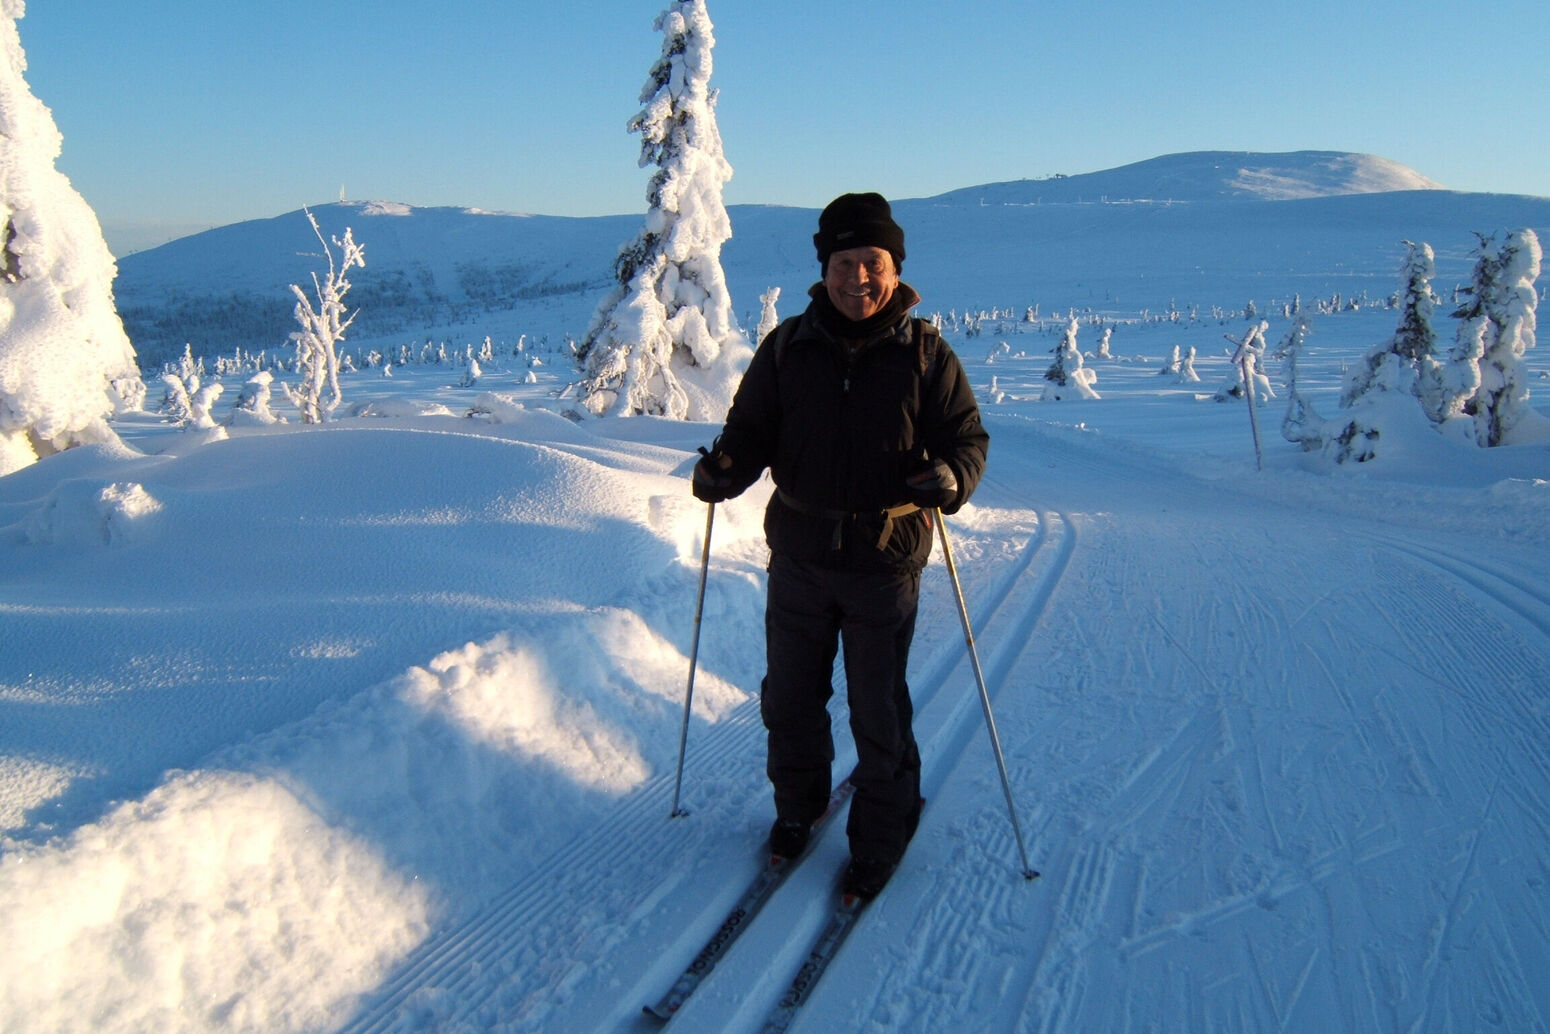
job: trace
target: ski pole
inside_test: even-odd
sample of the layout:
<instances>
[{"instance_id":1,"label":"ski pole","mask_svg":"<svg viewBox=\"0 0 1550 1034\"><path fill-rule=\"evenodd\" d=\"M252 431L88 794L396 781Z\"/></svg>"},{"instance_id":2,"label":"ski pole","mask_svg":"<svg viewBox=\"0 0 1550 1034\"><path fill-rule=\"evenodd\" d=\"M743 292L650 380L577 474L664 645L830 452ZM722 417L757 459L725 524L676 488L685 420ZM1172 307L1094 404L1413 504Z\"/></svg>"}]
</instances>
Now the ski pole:
<instances>
[{"instance_id":1,"label":"ski pole","mask_svg":"<svg viewBox=\"0 0 1550 1034\"><path fill-rule=\"evenodd\" d=\"M683 717L680 734L679 751L672 808L670 818L686 816L688 812L680 807L680 796L685 757L688 730L691 716L693 691L707 579L715 503L707 503L707 515L703 539L702 558L690 656L690 660Z\"/></svg>"},{"instance_id":2,"label":"ski pole","mask_svg":"<svg viewBox=\"0 0 1550 1034\"><path fill-rule=\"evenodd\" d=\"M990 698L978 655L968 613L943 516L939 508L933 508L932 513L939 532L947 569L953 588L972 668L975 675L988 732L1004 792L1012 827L1016 838L1023 867L1022 875L1027 880L1033 880L1040 875L1030 866L991 705Z\"/></svg>"}]
</instances>

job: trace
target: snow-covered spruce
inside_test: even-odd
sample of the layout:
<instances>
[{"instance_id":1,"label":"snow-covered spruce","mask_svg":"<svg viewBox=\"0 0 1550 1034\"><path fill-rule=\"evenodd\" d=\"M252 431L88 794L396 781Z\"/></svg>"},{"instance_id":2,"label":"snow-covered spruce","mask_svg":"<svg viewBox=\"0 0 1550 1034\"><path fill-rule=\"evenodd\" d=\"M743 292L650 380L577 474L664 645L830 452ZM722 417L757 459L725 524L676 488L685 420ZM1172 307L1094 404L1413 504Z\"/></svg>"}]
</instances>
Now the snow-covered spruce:
<instances>
[{"instance_id":1,"label":"snow-covered spruce","mask_svg":"<svg viewBox=\"0 0 1550 1034\"><path fill-rule=\"evenodd\" d=\"M630 121L628 130L642 134L640 165L658 167L648 186L649 209L643 229L620 249L615 266L617 284L599 306L577 353L585 373L577 391L584 411L597 415L659 414L677 419L721 420L752 351L735 319L720 259L721 245L731 237L731 226L722 199L722 188L731 175L715 118L716 93L709 88L714 40L704 0L678 0L658 17L655 27L664 34L661 56L651 70L641 96L643 107Z\"/></svg>"},{"instance_id":2,"label":"snow-covered spruce","mask_svg":"<svg viewBox=\"0 0 1550 1034\"><path fill-rule=\"evenodd\" d=\"M244 385L230 417L230 422L233 426L250 425L262 426L283 423L284 419L273 412L271 406L273 375L269 370L261 370L248 379ZM384 367L384 373L392 370L390 365Z\"/></svg>"},{"instance_id":3,"label":"snow-covered spruce","mask_svg":"<svg viewBox=\"0 0 1550 1034\"><path fill-rule=\"evenodd\" d=\"M1403 284L1398 326L1391 338L1371 348L1360 363L1352 367L1344 381L1340 400L1342 416L1321 428L1323 446L1337 464L1375 460L1388 441L1412 438L1425 430L1422 375L1435 349L1435 334L1431 325L1433 298L1430 282L1434 272L1434 254L1430 245L1406 242L1407 254L1401 273Z\"/></svg>"},{"instance_id":4,"label":"snow-covered spruce","mask_svg":"<svg viewBox=\"0 0 1550 1034\"><path fill-rule=\"evenodd\" d=\"M144 389L132 347L116 311L111 290L117 269L93 211L55 166L63 141L50 112L32 93L24 77L26 62L16 23L25 11L21 0L7 0L0 9L0 470L1 477L46 456L80 444L118 441L107 419L144 399Z\"/></svg>"},{"instance_id":5,"label":"snow-covered spruce","mask_svg":"<svg viewBox=\"0 0 1550 1034\"><path fill-rule=\"evenodd\" d=\"M762 342L766 336L776 328L780 321L777 309L777 304L781 291L780 287L772 287L760 296L761 306L761 314L756 333L755 342Z\"/></svg>"},{"instance_id":6,"label":"snow-covered spruce","mask_svg":"<svg viewBox=\"0 0 1550 1034\"><path fill-rule=\"evenodd\" d=\"M1092 386L1096 380L1096 372L1085 367L1082 355L1076 344L1078 328L1078 321L1073 317L1066 327L1061 340L1053 350L1055 360L1045 374L1045 384L1042 397L1046 400L1058 400L1076 398L1095 399L1101 398Z\"/></svg>"},{"instance_id":7,"label":"snow-covered spruce","mask_svg":"<svg viewBox=\"0 0 1550 1034\"><path fill-rule=\"evenodd\" d=\"M1494 238L1481 236L1470 287L1466 289L1464 304L1453 314L1462 321L1449 357L1451 368L1433 373L1435 404L1445 425L1485 447L1511 444L1519 433L1544 420L1528 405L1529 392L1522 359L1535 346L1538 296L1534 283L1540 272L1542 253L1536 234L1529 228L1509 233L1499 250L1493 251ZM1467 419L1468 429L1458 428Z\"/></svg>"},{"instance_id":8,"label":"snow-covered spruce","mask_svg":"<svg viewBox=\"0 0 1550 1034\"><path fill-rule=\"evenodd\" d=\"M1436 351L1436 336L1432 326L1434 299L1431 283L1435 267L1434 252L1429 244L1406 241L1407 255L1401 273L1403 282L1400 304L1401 313L1398 325L1391 338L1370 350L1362 362L1351 369L1342 387L1341 405L1347 408L1384 378L1383 367L1388 364L1401 364L1418 372ZM1412 390L1420 397L1419 381L1412 384Z\"/></svg>"}]
</instances>

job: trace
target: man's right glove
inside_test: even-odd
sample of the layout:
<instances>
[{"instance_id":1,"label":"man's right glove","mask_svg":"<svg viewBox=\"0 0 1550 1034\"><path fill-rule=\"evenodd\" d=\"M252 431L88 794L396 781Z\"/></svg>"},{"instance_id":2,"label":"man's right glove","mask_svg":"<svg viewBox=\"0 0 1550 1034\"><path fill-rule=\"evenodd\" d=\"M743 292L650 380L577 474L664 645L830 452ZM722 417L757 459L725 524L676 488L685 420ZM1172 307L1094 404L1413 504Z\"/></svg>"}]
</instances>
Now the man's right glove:
<instances>
[{"instance_id":1,"label":"man's right glove","mask_svg":"<svg viewBox=\"0 0 1550 1034\"><path fill-rule=\"evenodd\" d=\"M719 503L738 494L734 489L735 482L730 473L732 459L718 449L714 453L700 447L702 457L694 467L691 478L691 491L696 498L707 503Z\"/></svg>"},{"instance_id":2,"label":"man's right glove","mask_svg":"<svg viewBox=\"0 0 1550 1034\"><path fill-rule=\"evenodd\" d=\"M953 471L942 459L936 459L927 463L906 478L907 497L912 502L924 509L947 507L957 499L959 486Z\"/></svg>"}]
</instances>

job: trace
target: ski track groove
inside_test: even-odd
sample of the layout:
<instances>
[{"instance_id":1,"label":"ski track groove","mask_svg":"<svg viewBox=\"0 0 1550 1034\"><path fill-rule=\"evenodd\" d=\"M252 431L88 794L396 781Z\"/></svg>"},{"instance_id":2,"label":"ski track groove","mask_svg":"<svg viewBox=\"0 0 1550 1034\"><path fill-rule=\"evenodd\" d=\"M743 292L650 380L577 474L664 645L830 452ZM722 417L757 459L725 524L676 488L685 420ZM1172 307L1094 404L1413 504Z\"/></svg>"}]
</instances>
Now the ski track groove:
<instances>
[{"instance_id":1,"label":"ski track groove","mask_svg":"<svg viewBox=\"0 0 1550 1034\"><path fill-rule=\"evenodd\" d=\"M1530 639L1525 650L1505 649L1490 618L1459 607L1455 598L1451 611L1460 615L1441 637L1395 616L1387 621L1396 639L1422 659L1410 667L1427 672L1428 679L1465 703L1444 699L1438 706L1457 712L1484 754L1473 757L1453 744L1418 741L1406 716L1415 700L1399 705L1394 691L1381 691L1372 708L1392 750L1377 751L1369 734L1373 717L1359 712L1351 695L1322 663L1315 668L1342 701L1369 764L1381 771L1384 758L1396 758L1409 766L1415 786L1429 796L1464 803L1488 773L1523 767L1524 762L1544 772L1543 687L1550 684L1540 659L1545 653L1537 621L1529 621ZM1338 907L1325 915L1324 950L1310 950L1308 966L1337 967L1336 956L1360 956L1368 974L1365 1006L1352 1006L1347 1015L1371 1015L1375 1029L1403 1029L1394 1001L1406 997L1385 962L1347 932L1349 916ZM1375 876L1371 863L1415 851L1414 840L1427 834L1395 828L1391 821L1369 826L1357 839L1348 864L1332 853L1313 867L1305 880L1290 874L1271 883L1252 903L1267 906L1317 883L1349 882L1360 868ZM1449 613L1437 603L1459 594L1457 579L1415 578L1413 570L1379 580L1362 595L1372 597L1373 612L1389 615L1384 605L1400 600L1398 613L1410 613L1409 597L1431 605L1414 612ZM1492 983L1512 985L1504 974L1515 972L1521 976L1516 985L1498 988L1499 1003L1508 1003L1510 1015L1529 1018L1535 1030L1544 1030L1540 1009L1522 990L1535 985L1520 965L1492 964L1486 968ZM1483 574L1464 580L1500 616L1502 603L1531 619L1537 612L1508 600ZM1485 935L1495 952L1515 960L1518 954L1508 925L1494 919ZM1437 1024L1451 1029L1477 1015L1501 1015L1501 1004L1491 1004L1486 1012L1472 1014L1459 1008L1431 1014ZM1527 816L1545 815L1544 803L1533 791L1541 782L1512 783L1507 797L1525 796ZM1249 909L1251 895L1197 913L1196 920L1213 922ZM1291 1011L1310 985L1310 969L1305 969L1297 981L1297 996L1277 1008L1282 1027L1292 1022ZM1542 929L1527 942L1544 942ZM1132 938L1129 947L1137 950L1144 942ZM1486 886L1479 892L1488 898L1494 893ZM1450 994L1459 995L1456 976ZM1199 927L1182 927L1180 935ZM1263 776L1265 760L1257 761ZM1300 670L1293 662L1285 670Z\"/></svg>"},{"instance_id":2,"label":"ski track groove","mask_svg":"<svg viewBox=\"0 0 1550 1034\"><path fill-rule=\"evenodd\" d=\"M1257 987L1274 1022L1276 1030L1284 1033L1293 1029L1291 1017L1303 995L1314 972L1319 956L1319 948L1311 949L1292 986L1284 997L1277 993L1274 982L1267 977L1268 965L1262 953L1262 947L1250 938L1246 943L1246 949L1253 964Z\"/></svg>"},{"instance_id":3,"label":"ski track groove","mask_svg":"<svg viewBox=\"0 0 1550 1034\"><path fill-rule=\"evenodd\" d=\"M602 825L564 846L535 868L533 876L514 883L471 915L426 941L389 984L372 996L368 1009L340 1030L352 1034L375 1034L395 1027L401 1009L412 995L431 987L464 1003L457 1013L464 1014L481 1004L491 988L479 986L492 961L517 952L509 931L551 921L575 906L569 895L557 894L548 873L588 871L603 858L609 870L636 863L643 858L663 858L672 837L671 823L652 821L654 811L666 818L674 775L665 772L636 791ZM686 767L691 763L716 776L760 730L756 699L740 706L714 735L704 737L686 753ZM650 842L618 836L620 829L645 830ZM673 883L681 879L668 870L662 878ZM671 893L671 885L656 888L659 894ZM573 922L569 924L584 930L587 924Z\"/></svg>"},{"instance_id":4,"label":"ski track groove","mask_svg":"<svg viewBox=\"0 0 1550 1034\"><path fill-rule=\"evenodd\" d=\"M1481 840L1480 830L1476 830L1470 835L1468 854L1459 872L1445 909L1433 931L1432 945L1422 969L1422 982L1427 991L1416 1025L1418 1029L1424 1029L1430 1016L1435 1010L1439 984L1435 977L1437 969L1441 965L1454 931L1460 922L1460 916L1472 875L1476 871ZM1483 818L1488 819L1491 809L1490 804L1495 798L1497 787L1493 787Z\"/></svg>"},{"instance_id":5,"label":"ski track groove","mask_svg":"<svg viewBox=\"0 0 1550 1034\"><path fill-rule=\"evenodd\" d=\"M1220 676L1199 663L1156 612L1149 616L1216 698L1220 714L1201 713L1171 730L1133 765L1104 811L1109 821L1086 835L1112 834L1153 809L1170 810L1196 783L1213 747L1234 761L1234 770L1266 842L1257 847L1272 859L1286 859L1289 848L1280 834L1266 787L1267 774L1284 774L1255 744L1256 717L1263 709L1223 690L1225 685L1255 681L1254 658L1246 653ZM1467 698L1461 712L1476 742L1488 745L1512 729L1512 745L1476 761L1476 775L1525 759L1543 771L1549 738L1542 690L1550 681L1532 659L1545 653L1541 641L1519 656L1503 647L1489 621L1460 617L1460 634L1435 637L1376 606L1394 639L1417 651L1419 667L1451 694ZM1415 740L1410 723L1383 702L1366 714L1313 647L1283 632L1306 624L1320 605L1308 602L1282 620L1275 610L1239 596L1204 604L1223 610L1204 625L1238 629L1243 639L1265 644L1289 639L1284 666L1272 658L1265 668L1297 671L1311 666L1339 701L1368 765L1381 772L1385 756L1405 759L1416 787L1435 799L1457 781L1451 766L1438 763L1448 745ZM1381 820L1348 844L1328 851L1305 872L1272 870L1263 882L1244 893L1220 897L1162 927L1140 931L1140 903L1148 871L1139 865L1129 936L1122 941L1120 954L1131 958L1171 945L1177 938L1255 909L1273 909L1281 900L1369 868L1410 847L1406 834ZM1401 586L1403 592L1440 596L1464 590L1485 598L1501 616L1515 616L1537 641L1550 629L1550 601L1525 580L1439 554L1407 549L1405 558L1426 563L1434 575ZM1022 1013L1025 1024L1043 1004L1042 1032L1080 1028L1088 1019L1075 1004L1083 988L1061 968L1059 955L1076 964L1077 943L1046 943L1030 979ZM1249 1029L1273 1016L1277 1029L1293 1029L1297 1005L1314 982L1315 968L1329 965L1330 951L1310 946L1290 992L1277 995L1268 978L1261 977L1257 1006L1241 1000L1225 1028ZM1080 929L1087 898L1080 893L1061 900L1054 926ZM1090 887L1090 856L1075 859L1068 873L1056 865L1057 878ZM1386 993L1376 975L1369 983L1369 1014L1394 1016L1378 1004ZM1386 604L1398 595L1353 578L1344 589L1367 585L1360 594ZM1530 785L1509 789L1529 797L1529 813L1546 814ZM1502 990L1523 1014L1539 1019L1534 1003ZM1383 750L1371 738L1375 714L1391 749ZM1337 922L1329 916L1324 940L1338 951ZM1224 1027L1223 1018L1202 1012L1196 1016L1206 1027ZM1503 938L1503 950L1515 956L1511 938ZM1100 973L1100 958L1085 963ZM1222 742L1212 739L1219 719Z\"/></svg>"},{"instance_id":6,"label":"ski track groove","mask_svg":"<svg viewBox=\"0 0 1550 1034\"><path fill-rule=\"evenodd\" d=\"M1025 826L1059 897L1030 908L1002 873L1016 849L988 760L973 743L981 725L961 636L941 633L914 686L929 799L970 777L994 804L965 817L927 813L927 826L951 833L949 867L982 865L997 875L981 886L948 880L945 893L931 893L927 876L906 871L860 921L929 933L895 949L850 1008L858 1030L890 1029L902 1020L947 1030L962 1015L1001 1016L1021 1030L1073 1032L1102 1014L1113 1031L1134 1029L1126 996L1092 996L1132 963L1216 926L1242 937L1252 972L1170 990L1176 1013L1203 1029L1297 1029L1301 1004L1335 995L1342 1013L1380 1029L1411 1030L1464 1027L1499 1012L1547 1029L1515 939L1543 942L1550 927L1540 915L1506 914L1489 887L1469 888L1488 825L1527 821L1550 833L1541 786L1550 783L1550 710L1546 706L1550 595L1521 573L1358 529L1374 545L1346 582L1281 601L1211 584L1176 632L1155 603L1141 613L1170 643L1171 652L1122 649L1139 683L1197 695L1212 706L1191 710L1135 756L1097 751L1085 767L1051 778L1052 758L1031 745L1007 757L1014 792L1043 780L1076 792L1107 794L1080 830L1043 800ZM574 867L589 872L654 856L693 857L649 811L665 807L669 780L663 776L635 793L597 832L563 849L481 911L431 940L346 1031L383 1031L420 1012L427 989L454 999L454 1021L476 1017L502 984L490 975L521 955L522 930L543 927L546 945L587 943L533 963L553 972L548 989L579 983L585 955L624 941L689 878L660 862L634 881L649 890L621 924L574 906L587 898L580 883L557 888L544 875ZM995 504L1038 517L1027 541L994 556L972 532L954 532L955 546L979 582L966 590L977 642L996 642L982 669L995 698L1033 641L1078 547L1072 518L1023 505L1027 495L1000 485ZM1328 829L1357 831L1324 844L1285 844L1269 788L1328 754L1377 786L1403 780L1428 799L1469 809L1484 794L1498 815L1465 825L1425 829L1320 782L1304 788L1331 817ZM1373 945L1359 889L1396 863L1409 872L1451 840L1468 849L1446 867L1454 888L1439 910L1424 988L1406 986ZM1206 879L1193 901L1178 895L1212 874L1174 865L1158 870L1125 831L1160 812L1259 836L1246 847L1247 879ZM1293 970L1273 971L1239 917L1311 894L1316 904ZM756 699L699 738L691 768L706 785L745 768L760 733ZM1367 678L1349 686L1321 656L1354 641L1352 629L1325 615L1344 599L1366 605L1383 625ZM1146 584L1145 539L1126 540L1117 549L1102 540L1083 575L1122 603ZM1317 719L1321 738L1294 757L1268 757L1256 737L1263 722L1325 714L1299 697L1325 694L1338 717ZM1383 675L1404 668L1426 687L1419 704L1443 710L1481 754L1464 757L1455 742L1430 742L1409 715L1418 692ZM1446 966L1455 943L1485 938L1493 959L1487 988L1464 985ZM1052 641L1074 679L1064 692L1081 693L1094 640L1074 627ZM543 1029L550 1002L499 1000L501 1029ZM665 955L687 959L699 947L701 926L720 911L708 906L671 917L683 930ZM1219 533L1179 544L1203 570L1219 559L1220 542L1248 543ZM1245 698L1236 687L1266 683L1265 670L1303 673L1301 684ZM607 993L646 994L657 979L649 969L623 971ZM976 930L1017 930L1015 947L999 936L975 954L957 949ZM923 585L922 616L958 624L956 611ZM1425 612L1454 614L1443 636L1408 619ZM1491 777L1526 765L1540 773L1539 782ZM1522 650L1501 643L1502 623L1527 639ZM1207 662L1184 646L1204 640L1213 643ZM1175 905L1159 914L1155 883Z\"/></svg>"},{"instance_id":7,"label":"ski track groove","mask_svg":"<svg viewBox=\"0 0 1550 1034\"><path fill-rule=\"evenodd\" d=\"M382 1034L409 1025L419 1030L430 1018L455 1030L469 1021L490 1021L479 1014L504 983L498 976L527 963L548 971L545 987L563 986L579 977L589 964L584 951L537 956L521 931L543 928L546 941L603 951L646 919L652 902L671 898L686 876L669 866L677 831L665 820L674 776L666 772L635 791L589 833L572 840L489 901L428 938L384 985L364 998L357 1015L340 1028L340 1034ZM685 768L702 784L713 785L760 753L761 725L756 698L739 706L725 721L698 736L686 754ZM1051 539L1051 517L1038 512L1036 525L1011 565L997 565L997 574L973 601L970 620L975 629L999 621L999 616ZM639 868L648 866L640 884L649 888L622 923L610 922L605 908L585 892L586 873ZM962 636L947 636L917 678L917 714L932 706L956 667L968 668ZM1030 612L1017 615L1019 651L1073 551L1069 530L1062 523L1053 571L1044 574ZM531 1022L543 1026L547 1003L502 1001L500 1023L516 1030ZM957 756L974 731L965 707L957 706L942 763ZM713 896L699 917L689 916L678 946L688 959L703 941L696 918L720 915ZM1018 653L1003 647L986 666L987 683L993 670L1004 675ZM727 904L758 861L750 855L748 871L726 879ZM836 668L836 723L844 720L842 669ZM922 746L934 756L944 749L942 726L936 736ZM609 928L606 945L592 935L601 927ZM552 873L573 874L556 888Z\"/></svg>"},{"instance_id":8,"label":"ski track groove","mask_svg":"<svg viewBox=\"0 0 1550 1034\"><path fill-rule=\"evenodd\" d=\"M1405 633L1406 644L1420 660L1412 668L1450 697L1464 704L1461 716L1480 742L1496 753L1496 769L1528 762L1541 776L1541 785L1550 784L1550 712L1545 699L1550 682L1550 670L1532 665L1536 650L1504 648L1499 631L1475 622L1444 642L1435 637ZM1450 588L1461 583L1471 597L1502 615L1522 618L1521 631L1542 641L1550 638L1550 596L1512 575L1446 553L1408 546L1392 548L1433 575L1405 583L1403 590L1427 596L1435 609L1444 610ZM1536 813L1545 814L1547 801L1535 798ZM1475 774L1483 778L1488 766L1480 766ZM1434 576L1439 572L1448 577L1443 581Z\"/></svg>"}]
</instances>

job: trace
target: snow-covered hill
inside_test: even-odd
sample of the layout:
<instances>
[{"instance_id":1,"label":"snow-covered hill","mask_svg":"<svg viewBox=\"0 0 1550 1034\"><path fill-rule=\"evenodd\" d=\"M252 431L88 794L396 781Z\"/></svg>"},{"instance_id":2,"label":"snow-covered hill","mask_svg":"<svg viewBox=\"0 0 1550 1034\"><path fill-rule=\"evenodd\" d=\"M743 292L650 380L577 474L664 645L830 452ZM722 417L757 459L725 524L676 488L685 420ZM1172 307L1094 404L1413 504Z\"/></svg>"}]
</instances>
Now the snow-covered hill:
<instances>
[{"instance_id":1,"label":"snow-covered hill","mask_svg":"<svg viewBox=\"0 0 1550 1034\"><path fill-rule=\"evenodd\" d=\"M1324 152L1286 155L1186 154L1068 179L974 188L928 199L902 199L894 206L910 237L906 277L924 295L926 312L1040 306L1047 312L1072 308L1111 311L1266 304L1271 295L1389 294L1406 239L1428 240L1438 252L1439 284L1446 286L1468 274L1475 233L1528 225L1550 240L1550 199L1451 193L1383 159ZM579 336L609 283L617 248L640 228L640 214L578 219L353 201L312 208L327 235L341 236L347 226L366 247L367 267L354 275L351 302L361 310L351 339L383 349L428 337L454 344ZM143 365L155 369L191 344L197 355L283 348L294 325L289 283L307 284L324 261L302 211L201 233L121 260L115 295ZM733 300L748 325L757 321L761 293L778 286L786 306L799 306L817 271L810 241L817 212L793 207L732 206L733 237L722 253ZM1298 185L1296 200L1268 200L1240 185L1249 175Z\"/></svg>"},{"instance_id":2,"label":"snow-covered hill","mask_svg":"<svg viewBox=\"0 0 1550 1034\"><path fill-rule=\"evenodd\" d=\"M1480 451L1424 430L1360 469L1331 471L1275 435L1285 397L1261 399L1265 469L1256 467L1248 406L1214 401L1252 298L1280 341L1290 324L1272 300L1393 293L1402 238L1431 240L1446 282L1468 268L1473 230L1528 225L1550 240L1550 201L1426 190L1271 202L984 204L901 203L915 281L965 364L992 438L989 469L972 503L948 522L1036 882L1024 882L952 594L939 558L926 572L910 676L929 803L906 859L807 1004L792 1033L1311 1031L1352 1034L1550 1029L1550 441ZM553 398L571 371L505 346L465 385L461 367L418 363L345 375L339 420L182 431L147 413L117 421L124 447L83 446L0 477L0 1031L33 1034L455 1034L649 1034L640 1012L695 955L756 867L771 817L759 719L766 480L715 512L681 818L668 818L708 511L689 496L684 472L715 428L650 418L570 421ZM500 271L531 286L591 276L638 220L560 220L345 204L321 210L330 230L351 223L382 270ZM800 965L847 853L837 821L667 1031L755 1032ZM216 233L144 256L147 290L282 290L314 262L300 215ZM788 313L811 275L812 212L739 209L734 291L789 283ZM1395 330L1395 311L1369 303L1318 310L1298 369L1301 390L1332 412L1343 372ZM594 291L543 294L505 311L470 306L441 327L406 322L383 339L566 331L596 303ZM1041 402L1042 379L1069 307L1107 311L1113 357L1087 359L1100 399ZM1533 403L1550 416L1550 350L1526 358ZM837 770L852 759L836 673ZM1173 349L1196 350L1195 380L1163 368ZM246 370L229 379L216 416L226 421ZM971 335L964 309L999 305Z\"/></svg>"},{"instance_id":3,"label":"snow-covered hill","mask_svg":"<svg viewBox=\"0 0 1550 1034\"><path fill-rule=\"evenodd\" d=\"M1273 154L1249 152L1193 152L1160 157L1101 172L995 183L952 191L931 199L941 203L1042 204L1105 201L1197 202L1211 200L1288 200L1356 194L1445 189L1438 184L1406 166L1378 156L1340 152L1304 151Z\"/></svg>"}]
</instances>

